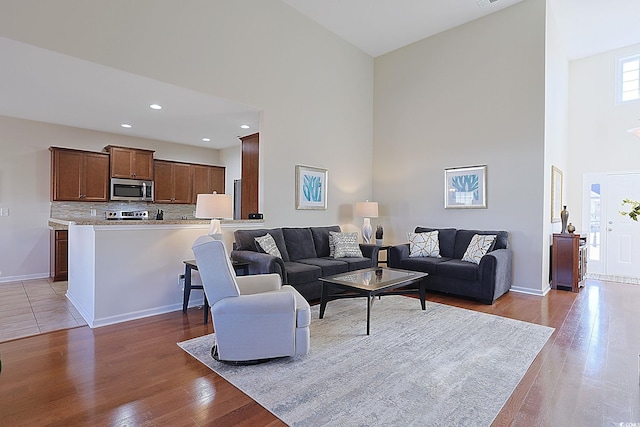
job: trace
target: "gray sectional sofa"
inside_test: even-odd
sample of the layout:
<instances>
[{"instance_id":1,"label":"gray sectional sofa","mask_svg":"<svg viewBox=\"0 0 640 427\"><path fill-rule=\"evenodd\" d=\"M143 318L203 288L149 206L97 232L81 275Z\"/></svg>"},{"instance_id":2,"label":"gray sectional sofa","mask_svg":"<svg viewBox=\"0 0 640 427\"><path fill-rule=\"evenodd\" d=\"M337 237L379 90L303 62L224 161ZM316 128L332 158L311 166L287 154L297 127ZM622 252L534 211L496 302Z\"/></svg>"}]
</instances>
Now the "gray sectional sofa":
<instances>
[{"instance_id":1,"label":"gray sectional sofa","mask_svg":"<svg viewBox=\"0 0 640 427\"><path fill-rule=\"evenodd\" d=\"M250 262L249 270L250 274L277 273L281 275L284 284L290 284L309 301L320 298L321 292L321 283L318 278L355 270L377 266L379 247L371 244L359 244L363 257L334 258L330 256L329 239L329 232L342 232L338 225L320 227L259 229L253 230L235 230L234 235L234 248L230 255L233 260ZM263 236L268 233L272 236L283 258L264 253L254 239Z\"/></svg>"},{"instance_id":2,"label":"gray sectional sofa","mask_svg":"<svg viewBox=\"0 0 640 427\"><path fill-rule=\"evenodd\" d=\"M439 249L441 257L410 257L410 245L406 244L390 247L388 253L388 267L401 269L425 272L430 274L425 280L427 289L475 299L486 304L491 304L504 293L508 292L512 285L512 252L509 248L509 235L507 231L487 231L446 228L438 229L434 228L416 227L415 233L423 233L438 230ZM462 261L463 256L472 239L475 234L486 235L496 235L495 243L488 253L481 258L479 264Z\"/></svg>"}]
</instances>

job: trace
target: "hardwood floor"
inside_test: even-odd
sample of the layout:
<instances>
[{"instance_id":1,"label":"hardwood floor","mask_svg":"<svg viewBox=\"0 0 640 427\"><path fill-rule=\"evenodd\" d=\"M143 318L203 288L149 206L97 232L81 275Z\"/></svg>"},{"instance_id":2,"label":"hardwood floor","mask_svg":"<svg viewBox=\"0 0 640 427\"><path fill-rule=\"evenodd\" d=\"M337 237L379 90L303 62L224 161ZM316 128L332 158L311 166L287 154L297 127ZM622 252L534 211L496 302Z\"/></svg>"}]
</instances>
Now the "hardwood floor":
<instances>
[{"instance_id":1,"label":"hardwood floor","mask_svg":"<svg viewBox=\"0 0 640 427\"><path fill-rule=\"evenodd\" d=\"M14 426L29 425L163 425L180 426L213 425L280 426L284 424L248 397L180 349L177 342L212 332L211 325L202 325L202 310L191 309L187 315L177 312L95 329L83 327L0 343L2 370L0 374L0 425ZM579 294L553 290L545 298L509 293L492 306L429 293L428 300L554 327L556 330L494 422L495 426L599 426L640 421L640 402L638 360L640 349L640 286L590 280Z\"/></svg>"}]
</instances>

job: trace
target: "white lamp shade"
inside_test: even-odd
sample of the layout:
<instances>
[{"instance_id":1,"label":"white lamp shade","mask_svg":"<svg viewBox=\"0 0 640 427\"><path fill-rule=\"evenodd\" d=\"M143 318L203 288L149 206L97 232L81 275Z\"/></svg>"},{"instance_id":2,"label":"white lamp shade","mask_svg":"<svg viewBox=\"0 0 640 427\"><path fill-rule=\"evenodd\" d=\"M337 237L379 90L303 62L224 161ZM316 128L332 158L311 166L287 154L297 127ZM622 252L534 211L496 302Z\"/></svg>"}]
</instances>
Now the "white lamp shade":
<instances>
[{"instance_id":1,"label":"white lamp shade","mask_svg":"<svg viewBox=\"0 0 640 427\"><path fill-rule=\"evenodd\" d=\"M197 194L196 212L195 217L198 218L208 219L221 218L229 218L233 216L232 200L231 195L214 193L212 194Z\"/></svg>"},{"instance_id":2,"label":"white lamp shade","mask_svg":"<svg viewBox=\"0 0 640 427\"><path fill-rule=\"evenodd\" d=\"M370 218L378 218L378 202L372 202L366 201L364 202L357 202L355 209L355 215L359 217Z\"/></svg>"}]
</instances>

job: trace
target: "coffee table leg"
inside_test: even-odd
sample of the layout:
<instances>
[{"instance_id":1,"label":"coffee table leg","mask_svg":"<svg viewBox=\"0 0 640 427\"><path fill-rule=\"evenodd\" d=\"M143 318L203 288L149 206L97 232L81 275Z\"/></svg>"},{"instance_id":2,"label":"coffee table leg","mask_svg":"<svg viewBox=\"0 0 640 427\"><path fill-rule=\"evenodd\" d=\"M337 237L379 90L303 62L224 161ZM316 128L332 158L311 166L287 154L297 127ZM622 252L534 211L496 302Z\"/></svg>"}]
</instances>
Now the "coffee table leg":
<instances>
[{"instance_id":1,"label":"coffee table leg","mask_svg":"<svg viewBox=\"0 0 640 427\"><path fill-rule=\"evenodd\" d=\"M325 282L322 283L321 292L321 302L319 314L319 318L322 319L324 315L325 310L328 299L328 288L329 284Z\"/></svg>"},{"instance_id":2,"label":"coffee table leg","mask_svg":"<svg viewBox=\"0 0 640 427\"><path fill-rule=\"evenodd\" d=\"M370 315L371 307L372 303L375 298L374 296L373 298L373 300L371 295L367 295L367 335L370 335Z\"/></svg>"},{"instance_id":3,"label":"coffee table leg","mask_svg":"<svg viewBox=\"0 0 640 427\"><path fill-rule=\"evenodd\" d=\"M425 303L426 295L426 286L424 282L424 280L421 280L419 286L419 292L422 309L422 310L426 310L426 301Z\"/></svg>"}]
</instances>

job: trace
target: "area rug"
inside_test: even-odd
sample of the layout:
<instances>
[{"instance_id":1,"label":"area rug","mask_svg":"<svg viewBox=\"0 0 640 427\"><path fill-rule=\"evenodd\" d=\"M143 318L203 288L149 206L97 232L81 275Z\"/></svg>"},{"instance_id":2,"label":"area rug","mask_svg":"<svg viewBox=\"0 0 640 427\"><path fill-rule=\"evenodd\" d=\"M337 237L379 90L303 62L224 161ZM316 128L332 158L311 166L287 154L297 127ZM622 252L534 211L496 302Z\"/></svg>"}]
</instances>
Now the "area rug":
<instances>
[{"instance_id":1,"label":"area rug","mask_svg":"<svg viewBox=\"0 0 640 427\"><path fill-rule=\"evenodd\" d=\"M366 336L366 299L346 299L329 302L323 319L318 318L319 306L312 306L311 349L308 355L282 359L255 366L230 366L211 359L210 351L215 339L213 334L178 343L180 347L237 387L287 424L293 426L372 426L376 425L489 426L497 415L537 355L553 332L552 328L435 303L427 301L427 311L421 311L419 300L401 296L386 296L374 302L371 315L371 335Z\"/></svg>"}]
</instances>

